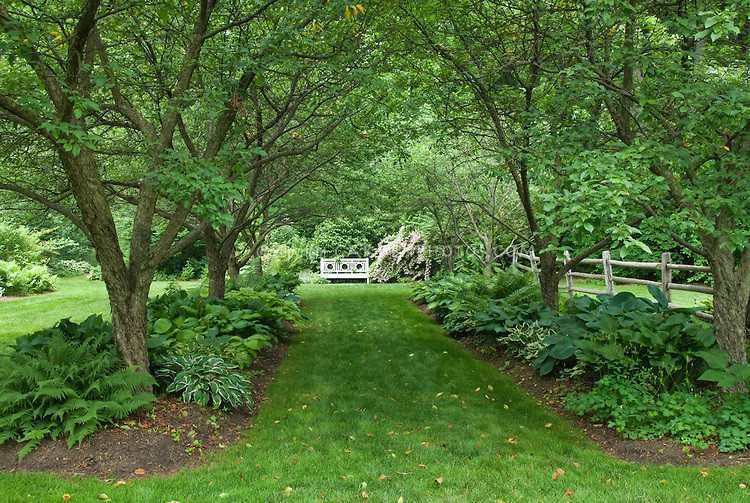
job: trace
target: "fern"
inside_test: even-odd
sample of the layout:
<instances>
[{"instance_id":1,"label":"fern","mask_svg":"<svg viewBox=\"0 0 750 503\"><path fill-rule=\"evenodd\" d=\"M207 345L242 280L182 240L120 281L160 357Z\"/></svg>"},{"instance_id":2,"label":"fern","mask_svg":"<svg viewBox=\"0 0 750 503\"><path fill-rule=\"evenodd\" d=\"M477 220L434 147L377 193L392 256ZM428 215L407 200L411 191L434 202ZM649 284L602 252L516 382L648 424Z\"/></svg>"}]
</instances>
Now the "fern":
<instances>
[{"instance_id":1,"label":"fern","mask_svg":"<svg viewBox=\"0 0 750 503\"><path fill-rule=\"evenodd\" d=\"M106 423L125 416L155 400L154 395L141 391L156 382L146 372L136 372L134 368L124 368L121 359L114 346L110 325L98 316L92 316L79 325L64 319L54 327L18 338L10 353L0 360L0 444L12 439L26 444L19 453L19 461L40 444L45 436L56 438L64 435L70 448Z\"/></svg>"}]
</instances>

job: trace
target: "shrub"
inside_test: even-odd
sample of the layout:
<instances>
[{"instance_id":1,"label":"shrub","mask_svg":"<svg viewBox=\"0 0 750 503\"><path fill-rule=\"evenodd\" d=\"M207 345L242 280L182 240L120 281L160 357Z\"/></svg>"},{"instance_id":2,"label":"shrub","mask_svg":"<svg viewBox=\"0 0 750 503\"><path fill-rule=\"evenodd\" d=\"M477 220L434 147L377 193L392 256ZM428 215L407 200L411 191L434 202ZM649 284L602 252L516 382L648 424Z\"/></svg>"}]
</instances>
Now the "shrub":
<instances>
[{"instance_id":1,"label":"shrub","mask_svg":"<svg viewBox=\"0 0 750 503\"><path fill-rule=\"evenodd\" d=\"M185 403L194 402L204 405L211 403L217 408L227 404L234 408L240 405L252 404L252 383L242 373L236 372L237 366L230 364L218 356L204 355L187 355L183 356L167 355L160 362L161 367L156 372L157 379L166 385L166 393L181 394Z\"/></svg>"},{"instance_id":2,"label":"shrub","mask_svg":"<svg viewBox=\"0 0 750 503\"><path fill-rule=\"evenodd\" d=\"M85 275L90 273L92 269L92 265L88 261L68 260L59 260L54 262L54 265L50 266L54 274L59 277L72 277Z\"/></svg>"},{"instance_id":3,"label":"shrub","mask_svg":"<svg viewBox=\"0 0 750 503\"><path fill-rule=\"evenodd\" d=\"M682 391L655 393L653 388L644 380L650 378L636 372L635 368L603 376L589 393L570 393L565 399L566 407L578 414L590 414L594 420L605 422L627 438L658 438L668 435L683 443L696 445L704 448L708 446L707 439L716 434L719 421L713 410L714 397Z\"/></svg>"},{"instance_id":4,"label":"shrub","mask_svg":"<svg viewBox=\"0 0 750 503\"><path fill-rule=\"evenodd\" d=\"M10 262L14 262L23 267L32 264L37 264L43 261L45 252L51 251L49 244L42 241L41 237L48 231L34 232L23 226L13 225L6 223L0 223L0 260Z\"/></svg>"},{"instance_id":5,"label":"shrub","mask_svg":"<svg viewBox=\"0 0 750 503\"><path fill-rule=\"evenodd\" d=\"M669 390L695 382L707 367L707 359L718 352L712 327L697 321L692 317L696 309L669 308L667 300L659 289L650 285L649 290L657 301L639 298L628 292L613 295L600 294L595 298L585 297L578 298L570 314L556 321L556 333L545 341L548 345L539 354L533 365L543 375L550 372L557 362L576 360L583 362L595 373L600 376L613 372L622 367L631 367L650 374L657 388Z\"/></svg>"},{"instance_id":6,"label":"shrub","mask_svg":"<svg viewBox=\"0 0 750 503\"><path fill-rule=\"evenodd\" d=\"M283 276L289 275L297 277L304 267L304 261L303 257L299 251L284 244L279 244L265 249L264 256L264 262L266 273Z\"/></svg>"},{"instance_id":7,"label":"shrub","mask_svg":"<svg viewBox=\"0 0 750 503\"><path fill-rule=\"evenodd\" d=\"M12 439L27 443L19 453L19 460L36 447L46 435L55 438L66 435L69 448L97 429L103 424L125 416L154 400L154 395L141 391L155 383L150 374L125 367L114 345L110 323L102 321L101 316L92 316L79 325L64 319L53 327L17 339L9 354L0 359L0 444Z\"/></svg>"},{"instance_id":8,"label":"shrub","mask_svg":"<svg viewBox=\"0 0 750 503\"><path fill-rule=\"evenodd\" d=\"M381 241L375 254L373 255L375 259L370 268L370 278L374 281L386 282L400 278L408 278L414 281L427 280L437 268L437 262L432 255L426 235L420 229L411 229L402 226L397 234L388 236Z\"/></svg>"},{"instance_id":9,"label":"shrub","mask_svg":"<svg viewBox=\"0 0 750 503\"><path fill-rule=\"evenodd\" d=\"M161 295L150 300L148 306L149 351L152 359L158 364L159 358L167 354L189 354L196 353L220 355L242 367L249 365L261 349L269 346L285 329L283 321L296 322L302 316L295 302L288 297L283 299L273 292L257 291L247 288L229 292L225 300L201 298L179 289L171 289Z\"/></svg>"},{"instance_id":10,"label":"shrub","mask_svg":"<svg viewBox=\"0 0 750 503\"><path fill-rule=\"evenodd\" d=\"M54 277L50 275L45 265L33 265L22 267L14 262L8 262L0 261L0 288L3 288L6 295L17 295L36 294L46 292L54 289Z\"/></svg>"},{"instance_id":11,"label":"shrub","mask_svg":"<svg viewBox=\"0 0 750 503\"><path fill-rule=\"evenodd\" d=\"M657 438L669 435L680 442L706 448L710 442L718 441L718 449L723 452L732 452L747 449L750 445L750 395L743 393L719 395L712 392L696 393L689 390L679 390L671 392L658 392L649 382L650 376L631 368L609 374L597 381L589 392L568 394L565 398L565 406L577 414L589 414L594 420L605 422L627 438Z\"/></svg>"}]
</instances>

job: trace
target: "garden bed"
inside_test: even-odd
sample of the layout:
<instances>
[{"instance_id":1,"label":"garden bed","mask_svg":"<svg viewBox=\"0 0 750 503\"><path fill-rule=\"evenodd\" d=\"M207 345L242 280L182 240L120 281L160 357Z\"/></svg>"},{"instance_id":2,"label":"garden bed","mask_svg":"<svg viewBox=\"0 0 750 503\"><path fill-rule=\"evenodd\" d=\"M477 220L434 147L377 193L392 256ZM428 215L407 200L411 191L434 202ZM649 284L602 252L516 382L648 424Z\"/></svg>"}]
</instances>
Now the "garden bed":
<instances>
[{"instance_id":1,"label":"garden bed","mask_svg":"<svg viewBox=\"0 0 750 503\"><path fill-rule=\"evenodd\" d=\"M120 479L175 474L180 468L201 463L215 451L227 448L241 439L242 431L249 427L263 400L267 388L291 341L288 335L263 352L261 357L253 362L248 371L253 373L253 405L234 411L220 411L193 403L186 404L177 396L162 396L149 408L89 436L83 443L68 450L65 439L45 439L41 445L18 463L18 453L23 445L13 442L0 445L0 469L7 471L43 471L68 476L91 476L106 479Z\"/></svg>"}]
</instances>

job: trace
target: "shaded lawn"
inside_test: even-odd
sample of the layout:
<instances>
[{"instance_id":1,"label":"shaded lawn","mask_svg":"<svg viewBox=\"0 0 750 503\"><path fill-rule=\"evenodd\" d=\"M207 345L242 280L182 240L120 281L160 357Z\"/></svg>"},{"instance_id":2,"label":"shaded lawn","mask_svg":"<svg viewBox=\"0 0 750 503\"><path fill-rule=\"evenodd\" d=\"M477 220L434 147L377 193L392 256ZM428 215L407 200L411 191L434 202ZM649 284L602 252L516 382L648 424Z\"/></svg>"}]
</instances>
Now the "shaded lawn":
<instances>
[{"instance_id":1,"label":"shaded lawn","mask_svg":"<svg viewBox=\"0 0 750 503\"><path fill-rule=\"evenodd\" d=\"M303 309L311 314L288 353L252 428L210 466L185 471L176 477L136 480L116 488L94 480L65 480L54 476L19 473L0 475L0 488L6 501L59 501L63 494L71 494L71 501L100 501L96 495L104 492L115 502L265 502L362 501L405 502L463 501L480 502L510 501L665 502L692 501L742 501L748 494L739 485L750 482L750 469L640 466L610 459L572 430L570 424L518 389L516 385L446 337L434 323L408 303L408 287L401 285L313 285L302 287Z\"/></svg>"}]
</instances>

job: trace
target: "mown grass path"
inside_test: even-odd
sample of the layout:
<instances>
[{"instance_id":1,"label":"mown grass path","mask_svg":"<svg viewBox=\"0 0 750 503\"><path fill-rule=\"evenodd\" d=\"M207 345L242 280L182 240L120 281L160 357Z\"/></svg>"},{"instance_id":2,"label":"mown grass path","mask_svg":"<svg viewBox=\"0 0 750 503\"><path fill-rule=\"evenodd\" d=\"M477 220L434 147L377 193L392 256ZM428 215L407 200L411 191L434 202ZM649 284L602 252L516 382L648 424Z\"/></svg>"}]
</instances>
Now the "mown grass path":
<instances>
[{"instance_id":1,"label":"mown grass path","mask_svg":"<svg viewBox=\"0 0 750 503\"><path fill-rule=\"evenodd\" d=\"M548 409L444 335L438 327L408 302L408 288L401 285L324 285L303 287L304 309L310 316L295 339L252 428L207 467L189 470L171 478L138 480L116 487L89 480L65 480L46 475L2 474L0 483L1 501L60 501L62 494L71 493L71 501L98 501L96 493L106 493L113 502L313 502L317 501L424 502L529 502L615 502L744 501L750 494L739 485L750 483L750 468L678 468L634 465L609 459Z\"/></svg>"}]
</instances>

